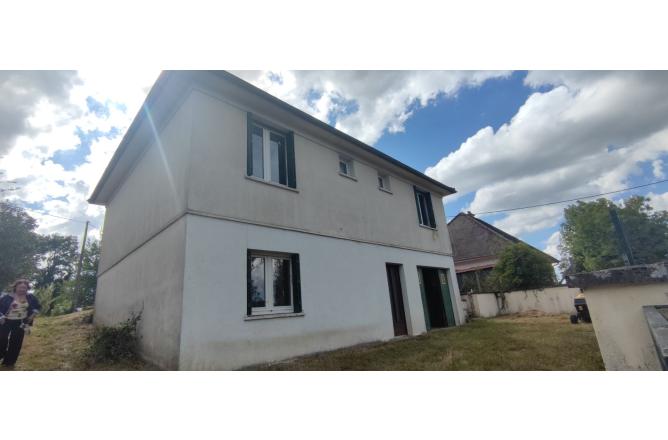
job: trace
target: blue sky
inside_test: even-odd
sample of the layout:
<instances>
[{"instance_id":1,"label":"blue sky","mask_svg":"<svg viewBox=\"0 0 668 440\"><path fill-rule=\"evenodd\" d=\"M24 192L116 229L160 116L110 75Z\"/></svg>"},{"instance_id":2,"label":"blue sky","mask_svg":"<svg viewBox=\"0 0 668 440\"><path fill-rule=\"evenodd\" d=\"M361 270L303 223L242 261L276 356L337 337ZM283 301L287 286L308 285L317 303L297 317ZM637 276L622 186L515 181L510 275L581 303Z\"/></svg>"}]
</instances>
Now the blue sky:
<instances>
[{"instance_id":1,"label":"blue sky","mask_svg":"<svg viewBox=\"0 0 668 440\"><path fill-rule=\"evenodd\" d=\"M514 71L246 71L233 73L293 105L458 190L458 194L445 199L446 214L450 219L463 210L482 212L536 204L599 193L665 179L668 154L668 74L663 72ZM105 213L102 207L88 205L86 201L159 72L119 71L62 72L36 71L0 75L0 115L6 123L0 129L0 169L5 179L16 181L21 188L9 197L27 207L39 222L41 233L81 234L83 224L58 218L66 217L93 222L92 234L98 237ZM558 232L564 205L482 216L488 222L557 257ZM617 201L631 194L650 194L657 209L668 209L668 188L665 184L612 196Z\"/></svg>"}]
</instances>

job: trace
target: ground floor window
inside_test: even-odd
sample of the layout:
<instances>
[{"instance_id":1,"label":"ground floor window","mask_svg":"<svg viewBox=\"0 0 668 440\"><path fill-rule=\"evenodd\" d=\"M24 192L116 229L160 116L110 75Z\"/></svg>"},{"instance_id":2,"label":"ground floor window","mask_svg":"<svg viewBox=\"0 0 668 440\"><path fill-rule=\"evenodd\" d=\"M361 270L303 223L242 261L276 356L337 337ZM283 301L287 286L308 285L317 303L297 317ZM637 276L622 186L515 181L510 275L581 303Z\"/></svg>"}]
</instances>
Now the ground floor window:
<instances>
[{"instance_id":1,"label":"ground floor window","mask_svg":"<svg viewBox=\"0 0 668 440\"><path fill-rule=\"evenodd\" d=\"M284 313L301 313L301 301L299 267L299 254L293 254L270 252L249 249L247 259L247 315L279 314Z\"/></svg>"}]
</instances>

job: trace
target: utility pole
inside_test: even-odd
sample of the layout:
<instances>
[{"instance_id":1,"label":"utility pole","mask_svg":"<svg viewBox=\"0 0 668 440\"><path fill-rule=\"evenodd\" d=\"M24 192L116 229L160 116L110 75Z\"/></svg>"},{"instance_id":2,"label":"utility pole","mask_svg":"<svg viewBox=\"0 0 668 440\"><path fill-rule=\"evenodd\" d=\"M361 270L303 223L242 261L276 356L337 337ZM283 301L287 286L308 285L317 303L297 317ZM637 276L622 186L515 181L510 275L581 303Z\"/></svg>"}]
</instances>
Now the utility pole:
<instances>
[{"instance_id":1,"label":"utility pole","mask_svg":"<svg viewBox=\"0 0 668 440\"><path fill-rule=\"evenodd\" d=\"M620 245L622 256L626 266L631 266L635 265L634 258L621 222L619 218L615 207L610 207L609 210L610 217L616 233Z\"/></svg>"},{"instance_id":2,"label":"utility pole","mask_svg":"<svg viewBox=\"0 0 668 440\"><path fill-rule=\"evenodd\" d=\"M72 304L72 309L74 310L78 304L80 300L80 277L82 266L83 258L85 250L85 246L87 237L87 233L89 224L89 221L86 221L83 236L81 251L79 257L76 276L75 287L75 293Z\"/></svg>"}]
</instances>

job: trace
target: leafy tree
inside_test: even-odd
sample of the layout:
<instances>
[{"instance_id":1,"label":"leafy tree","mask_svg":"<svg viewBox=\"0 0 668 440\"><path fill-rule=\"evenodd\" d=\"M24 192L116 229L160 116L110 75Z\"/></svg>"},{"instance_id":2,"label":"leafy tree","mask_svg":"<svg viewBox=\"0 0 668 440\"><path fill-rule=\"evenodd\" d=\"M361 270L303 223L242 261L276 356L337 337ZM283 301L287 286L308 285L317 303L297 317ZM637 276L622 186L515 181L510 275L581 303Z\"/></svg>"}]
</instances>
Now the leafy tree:
<instances>
[{"instance_id":1,"label":"leafy tree","mask_svg":"<svg viewBox=\"0 0 668 440\"><path fill-rule=\"evenodd\" d=\"M496 291L503 292L508 292L516 290L525 290L542 288L552 286L556 284L556 280L554 271L551 261L541 252L523 243L516 243L505 248L501 253L498 261L490 276L490 282L494 287Z\"/></svg>"},{"instance_id":2,"label":"leafy tree","mask_svg":"<svg viewBox=\"0 0 668 440\"><path fill-rule=\"evenodd\" d=\"M625 201L624 205L619 207L609 200L602 198L592 202L579 202L566 208L564 212L565 220L561 227L561 236L562 270L566 273L601 270L606 268L623 266L622 247L610 217L610 209L616 209L636 264L644 264L656 262L668 258L668 212L664 211L653 212L649 199L642 196L633 196Z\"/></svg>"},{"instance_id":3,"label":"leafy tree","mask_svg":"<svg viewBox=\"0 0 668 440\"><path fill-rule=\"evenodd\" d=\"M100 258L100 241L92 239L94 240L87 240L82 265L82 269L80 279L80 291L77 297L77 306L89 306L94 304L97 284L97 274Z\"/></svg>"},{"instance_id":4,"label":"leafy tree","mask_svg":"<svg viewBox=\"0 0 668 440\"><path fill-rule=\"evenodd\" d=\"M35 232L37 225L36 220L26 213L22 208L6 202L0 202L0 290L5 289L11 282L20 277L28 277L35 272L39 251L39 237Z\"/></svg>"},{"instance_id":5,"label":"leafy tree","mask_svg":"<svg viewBox=\"0 0 668 440\"><path fill-rule=\"evenodd\" d=\"M57 234L41 237L40 250L42 263L35 276L36 282L35 288L41 288L53 284L54 288L54 297L59 296L62 292L62 286L64 282L73 278L76 273L76 267L78 260L78 245L76 236L65 236Z\"/></svg>"}]
</instances>

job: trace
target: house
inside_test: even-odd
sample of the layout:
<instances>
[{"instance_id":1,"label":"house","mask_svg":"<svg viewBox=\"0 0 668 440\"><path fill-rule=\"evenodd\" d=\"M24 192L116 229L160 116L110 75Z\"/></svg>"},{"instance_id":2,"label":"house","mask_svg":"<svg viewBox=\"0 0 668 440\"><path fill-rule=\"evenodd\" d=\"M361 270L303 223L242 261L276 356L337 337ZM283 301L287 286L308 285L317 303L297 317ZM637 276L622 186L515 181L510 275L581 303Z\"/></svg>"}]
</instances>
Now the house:
<instances>
[{"instance_id":1,"label":"house","mask_svg":"<svg viewBox=\"0 0 668 440\"><path fill-rule=\"evenodd\" d=\"M120 144L88 202L106 206L94 320L97 325L113 325L141 311L139 326L141 355L164 369L230 369L409 334L415 336L431 328L461 324L463 316L442 199L455 190L306 114L228 72L162 72Z\"/></svg>"},{"instance_id":2,"label":"house","mask_svg":"<svg viewBox=\"0 0 668 440\"><path fill-rule=\"evenodd\" d=\"M448 224L448 229L451 237L457 277L461 293L471 292L478 293L492 291L487 284L489 275L497 263L499 255L508 246L523 241L511 235L476 217L471 212L457 214ZM559 263L557 259L539 250L552 263Z\"/></svg>"}]
</instances>

